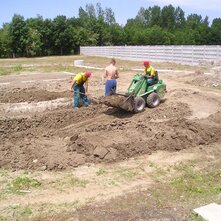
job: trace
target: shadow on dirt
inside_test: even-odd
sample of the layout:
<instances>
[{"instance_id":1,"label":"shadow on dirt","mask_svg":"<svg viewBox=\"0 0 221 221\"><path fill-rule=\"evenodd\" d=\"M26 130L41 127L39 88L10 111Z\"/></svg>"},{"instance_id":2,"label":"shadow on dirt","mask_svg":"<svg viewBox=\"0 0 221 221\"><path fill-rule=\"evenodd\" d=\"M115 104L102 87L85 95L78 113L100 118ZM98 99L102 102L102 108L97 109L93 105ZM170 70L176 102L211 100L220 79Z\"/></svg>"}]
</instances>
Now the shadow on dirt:
<instances>
[{"instance_id":1,"label":"shadow on dirt","mask_svg":"<svg viewBox=\"0 0 221 221\"><path fill-rule=\"evenodd\" d=\"M136 113L126 111L122 109L116 108L110 108L108 109L103 112L104 114L113 116L121 119L133 117L135 114Z\"/></svg>"}]
</instances>

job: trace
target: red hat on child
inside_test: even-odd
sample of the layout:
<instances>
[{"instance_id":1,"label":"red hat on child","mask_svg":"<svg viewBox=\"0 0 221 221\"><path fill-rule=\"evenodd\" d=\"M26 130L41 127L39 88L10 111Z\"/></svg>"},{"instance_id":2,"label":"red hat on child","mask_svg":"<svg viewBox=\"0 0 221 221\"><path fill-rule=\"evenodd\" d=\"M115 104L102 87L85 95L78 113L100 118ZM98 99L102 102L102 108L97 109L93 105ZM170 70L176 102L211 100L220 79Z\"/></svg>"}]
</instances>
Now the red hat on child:
<instances>
[{"instance_id":1,"label":"red hat on child","mask_svg":"<svg viewBox=\"0 0 221 221\"><path fill-rule=\"evenodd\" d=\"M92 73L90 71L86 71L85 74L85 76L89 77L87 78L91 77Z\"/></svg>"},{"instance_id":2,"label":"red hat on child","mask_svg":"<svg viewBox=\"0 0 221 221\"><path fill-rule=\"evenodd\" d=\"M144 66L148 66L149 65L149 61L144 61L143 64Z\"/></svg>"}]
</instances>

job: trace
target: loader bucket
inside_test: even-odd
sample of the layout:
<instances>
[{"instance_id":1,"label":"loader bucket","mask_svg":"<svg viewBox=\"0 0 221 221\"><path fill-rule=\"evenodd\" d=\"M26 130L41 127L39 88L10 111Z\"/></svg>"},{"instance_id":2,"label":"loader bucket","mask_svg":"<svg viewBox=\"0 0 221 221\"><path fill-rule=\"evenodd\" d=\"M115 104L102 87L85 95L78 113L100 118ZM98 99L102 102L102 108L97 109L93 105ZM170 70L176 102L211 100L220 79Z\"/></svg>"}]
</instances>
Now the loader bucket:
<instances>
[{"instance_id":1,"label":"loader bucket","mask_svg":"<svg viewBox=\"0 0 221 221\"><path fill-rule=\"evenodd\" d=\"M113 107L119 108L124 110L127 111L131 111L131 113L134 109L134 96L130 95L131 96L115 95L110 95L112 96L107 96L102 99L101 102L108 106Z\"/></svg>"}]
</instances>

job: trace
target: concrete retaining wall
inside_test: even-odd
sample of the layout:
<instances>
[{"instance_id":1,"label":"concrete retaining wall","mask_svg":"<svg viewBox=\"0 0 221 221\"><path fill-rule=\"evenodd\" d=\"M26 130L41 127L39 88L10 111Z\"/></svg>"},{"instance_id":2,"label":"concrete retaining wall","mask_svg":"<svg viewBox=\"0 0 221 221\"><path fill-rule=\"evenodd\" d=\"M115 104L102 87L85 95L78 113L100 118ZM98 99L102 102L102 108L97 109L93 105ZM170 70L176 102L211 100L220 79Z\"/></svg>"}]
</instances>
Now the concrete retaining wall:
<instances>
[{"instance_id":1,"label":"concrete retaining wall","mask_svg":"<svg viewBox=\"0 0 221 221\"><path fill-rule=\"evenodd\" d=\"M205 45L196 46L194 45L173 45L171 46L102 46L84 47L80 47L80 54L83 55L95 56L110 57L120 58L132 60L142 60L147 59L153 61L164 61L180 63L185 63L198 64L204 62L208 62L215 65L221 62L221 45L211 45L213 46Z\"/></svg>"}]
</instances>

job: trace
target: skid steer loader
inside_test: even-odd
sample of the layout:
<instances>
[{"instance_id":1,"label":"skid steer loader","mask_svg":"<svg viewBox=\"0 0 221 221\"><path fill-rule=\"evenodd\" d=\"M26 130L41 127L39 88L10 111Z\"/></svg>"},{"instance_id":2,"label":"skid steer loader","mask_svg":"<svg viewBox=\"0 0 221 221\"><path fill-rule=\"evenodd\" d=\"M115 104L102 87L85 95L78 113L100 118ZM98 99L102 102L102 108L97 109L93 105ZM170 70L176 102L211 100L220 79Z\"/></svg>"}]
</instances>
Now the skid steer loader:
<instances>
[{"instance_id":1,"label":"skid steer loader","mask_svg":"<svg viewBox=\"0 0 221 221\"><path fill-rule=\"evenodd\" d=\"M103 102L106 105L112 107L120 108L124 110L137 113L143 111L146 106L153 108L158 106L160 102L164 97L166 92L166 86L163 81L158 79L158 75L156 74L155 84L150 86L147 86L147 82L146 77L141 74L136 74L133 78L125 94L115 94L108 96L104 97Z\"/></svg>"}]
</instances>

